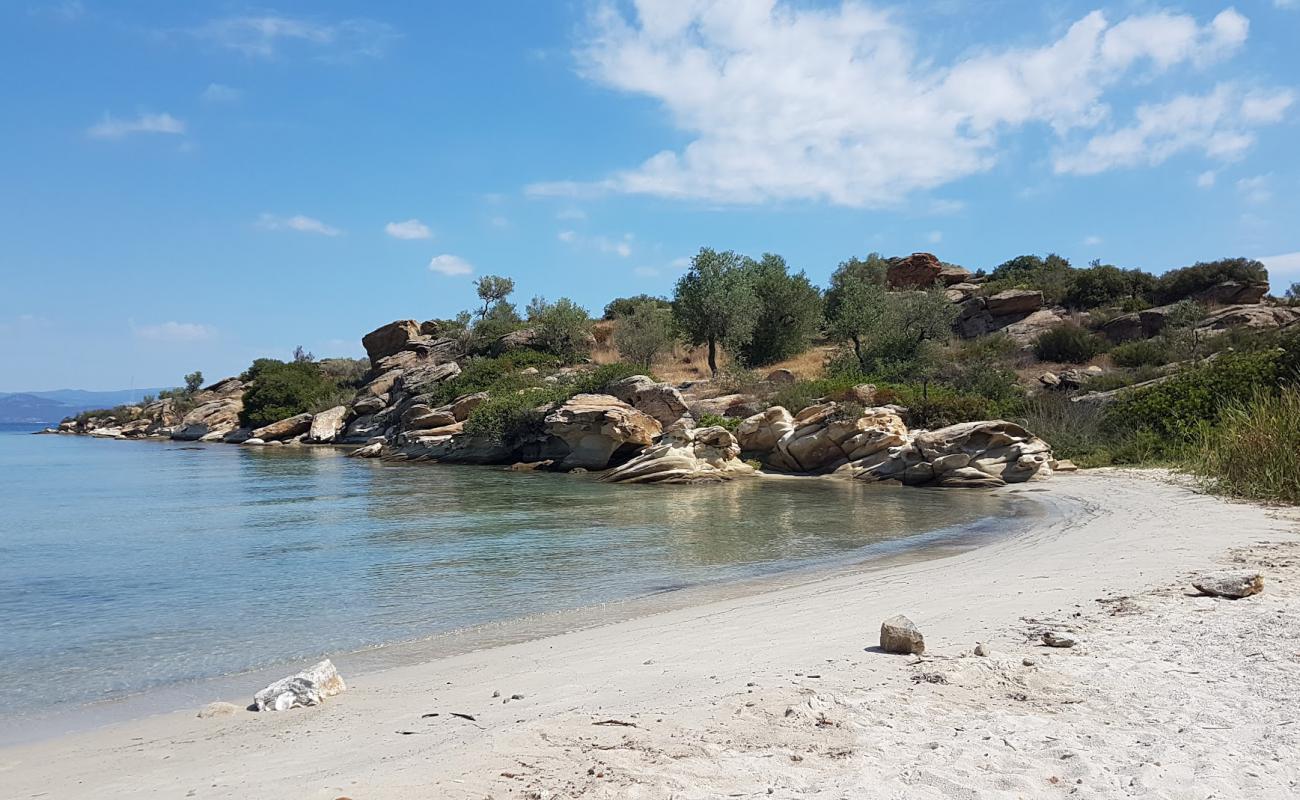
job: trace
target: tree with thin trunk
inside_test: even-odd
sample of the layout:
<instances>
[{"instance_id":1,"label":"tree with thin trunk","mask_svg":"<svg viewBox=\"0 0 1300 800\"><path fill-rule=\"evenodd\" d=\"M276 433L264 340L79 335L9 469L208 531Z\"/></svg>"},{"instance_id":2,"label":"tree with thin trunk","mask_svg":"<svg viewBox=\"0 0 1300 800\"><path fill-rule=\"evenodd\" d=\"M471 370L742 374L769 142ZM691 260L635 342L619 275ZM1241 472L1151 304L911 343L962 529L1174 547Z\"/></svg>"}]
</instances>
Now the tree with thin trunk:
<instances>
[{"instance_id":1,"label":"tree with thin trunk","mask_svg":"<svg viewBox=\"0 0 1300 800\"><path fill-rule=\"evenodd\" d=\"M478 314L480 320L485 319L494 306L504 301L514 291L515 285L512 278L493 275L486 275L474 281L475 288L478 296L484 303Z\"/></svg>"},{"instance_id":2,"label":"tree with thin trunk","mask_svg":"<svg viewBox=\"0 0 1300 800\"><path fill-rule=\"evenodd\" d=\"M694 258L688 272L677 282L672 307L674 319L689 342L695 345L707 345L709 369L713 375L717 375L717 350L719 343L732 348L743 346L752 337L759 310L759 304L745 258L731 251L719 252L704 247Z\"/></svg>"}]
</instances>

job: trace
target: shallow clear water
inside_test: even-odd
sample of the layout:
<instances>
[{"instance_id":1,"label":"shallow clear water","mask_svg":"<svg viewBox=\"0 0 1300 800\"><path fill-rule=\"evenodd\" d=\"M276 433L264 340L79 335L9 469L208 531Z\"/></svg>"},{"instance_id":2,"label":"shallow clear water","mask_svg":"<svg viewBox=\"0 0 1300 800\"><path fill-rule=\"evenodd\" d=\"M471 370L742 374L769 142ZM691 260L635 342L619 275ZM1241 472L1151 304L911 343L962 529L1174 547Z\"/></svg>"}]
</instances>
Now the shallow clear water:
<instances>
[{"instance_id":1,"label":"shallow clear water","mask_svg":"<svg viewBox=\"0 0 1300 800\"><path fill-rule=\"evenodd\" d=\"M429 465L390 465L345 457L331 449L280 449L41 436L0 428L0 716L100 700L146 689L513 618L801 568L847 563L906 546L1004 528L1008 499L980 492L932 491L820 481L760 480L691 487L604 486L588 476L504 472L498 469Z\"/></svg>"}]
</instances>

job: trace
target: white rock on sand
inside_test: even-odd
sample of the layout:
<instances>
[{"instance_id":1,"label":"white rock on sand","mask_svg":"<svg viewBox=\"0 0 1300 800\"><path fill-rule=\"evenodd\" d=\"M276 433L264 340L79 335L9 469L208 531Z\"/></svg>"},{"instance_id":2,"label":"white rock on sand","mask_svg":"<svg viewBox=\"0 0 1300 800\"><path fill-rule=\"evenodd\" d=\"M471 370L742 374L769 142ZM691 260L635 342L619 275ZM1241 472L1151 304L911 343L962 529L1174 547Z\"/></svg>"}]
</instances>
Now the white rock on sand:
<instances>
[{"instance_id":1,"label":"white rock on sand","mask_svg":"<svg viewBox=\"0 0 1300 800\"><path fill-rule=\"evenodd\" d=\"M309 716L237 714L217 727L186 710L0 751L0 779L6 796L76 798L198 797L414 798L556 797L704 800L725 796L947 800L951 798L1294 798L1300 783L1296 620L1300 608L1300 557L1294 516L1206 497L1137 472L1081 474L1026 496L1049 504L1028 532L940 559L910 563L903 557L867 569L532 641L484 649L370 674L346 699ZM1237 569L1268 567L1270 590L1242 603L1187 595L1185 574L1236 560ZM925 621L926 658L892 658L866 649L864 627L903 609ZM1089 646L1061 652L1035 644L1043 629L1075 631ZM986 659L968 655L976 634L993 649ZM529 698L504 705L490 694L502 688Z\"/></svg>"},{"instance_id":2,"label":"white rock on sand","mask_svg":"<svg viewBox=\"0 0 1300 800\"><path fill-rule=\"evenodd\" d=\"M258 692L254 697L254 705L258 711L284 711L292 708L319 705L327 698L338 694L346 689L346 685L332 662L326 659L303 671L277 681Z\"/></svg>"}]
</instances>

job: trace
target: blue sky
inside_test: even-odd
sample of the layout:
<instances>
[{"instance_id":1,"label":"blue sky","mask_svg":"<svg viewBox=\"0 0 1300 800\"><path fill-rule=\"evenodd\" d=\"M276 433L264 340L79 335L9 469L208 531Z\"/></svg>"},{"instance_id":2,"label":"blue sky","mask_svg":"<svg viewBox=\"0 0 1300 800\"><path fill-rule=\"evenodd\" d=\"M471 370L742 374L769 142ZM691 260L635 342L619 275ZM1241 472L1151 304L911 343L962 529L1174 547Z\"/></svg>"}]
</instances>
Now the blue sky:
<instances>
[{"instance_id":1,"label":"blue sky","mask_svg":"<svg viewBox=\"0 0 1300 800\"><path fill-rule=\"evenodd\" d=\"M820 284L848 256L928 250L971 268L990 267L1017 254L1056 251L1081 264L1092 259L1158 271L1228 255L1268 257L1279 289L1300 278L1300 0L1228 3L1071 2L789 3L724 1L395 3L283 2L275 4L8 0L0 12L0 227L0 391L168 385L196 367L212 377L236 373L256 356L286 357L298 343L320 355L360 355L359 336L392 318L449 316L473 303L472 278L488 272L513 276L520 306L535 294L572 297L596 313L615 295L669 292L686 259L701 246L781 254Z\"/></svg>"}]
</instances>

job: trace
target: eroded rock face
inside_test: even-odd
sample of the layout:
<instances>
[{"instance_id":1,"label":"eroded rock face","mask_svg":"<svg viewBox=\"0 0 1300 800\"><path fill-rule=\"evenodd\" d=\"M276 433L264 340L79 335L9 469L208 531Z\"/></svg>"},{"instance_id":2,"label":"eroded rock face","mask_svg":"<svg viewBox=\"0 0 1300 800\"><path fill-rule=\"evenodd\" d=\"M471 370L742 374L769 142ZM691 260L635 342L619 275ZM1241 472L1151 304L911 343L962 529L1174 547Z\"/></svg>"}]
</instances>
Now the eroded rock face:
<instances>
[{"instance_id":1,"label":"eroded rock face","mask_svg":"<svg viewBox=\"0 0 1300 800\"><path fill-rule=\"evenodd\" d=\"M1198 292L1194 297L1198 302L1217 305L1240 305L1257 304L1268 294L1269 286L1267 282L1258 283L1250 282L1226 281Z\"/></svg>"},{"instance_id":2,"label":"eroded rock face","mask_svg":"<svg viewBox=\"0 0 1300 800\"><path fill-rule=\"evenodd\" d=\"M1284 306L1245 305L1226 308L1211 314L1197 326L1198 330L1209 333L1225 331L1237 328L1262 331L1287 328L1300 322L1300 308Z\"/></svg>"},{"instance_id":3,"label":"eroded rock face","mask_svg":"<svg viewBox=\"0 0 1300 800\"><path fill-rule=\"evenodd\" d=\"M243 408L242 395L209 401L198 406L185 415L177 429L172 432L171 439L183 441L205 440L210 441L218 440L239 428L239 415Z\"/></svg>"},{"instance_id":4,"label":"eroded rock face","mask_svg":"<svg viewBox=\"0 0 1300 800\"><path fill-rule=\"evenodd\" d=\"M306 707L320 704L327 698L337 695L346 689L345 683L330 660L326 659L303 671L275 682L255 694L254 704L258 711L282 711L297 707Z\"/></svg>"},{"instance_id":5,"label":"eroded rock face","mask_svg":"<svg viewBox=\"0 0 1300 800\"><path fill-rule=\"evenodd\" d=\"M930 287L939 280L944 268L937 257L930 253L918 252L904 258L898 259L889 266L886 275L886 279L890 287L898 289L921 289Z\"/></svg>"},{"instance_id":6,"label":"eroded rock face","mask_svg":"<svg viewBox=\"0 0 1300 800\"><path fill-rule=\"evenodd\" d=\"M418 366L402 371L398 378L400 390L411 395L423 394L433 391L438 385L459 375L461 370L457 363L453 362L431 363Z\"/></svg>"},{"instance_id":7,"label":"eroded rock face","mask_svg":"<svg viewBox=\"0 0 1300 800\"><path fill-rule=\"evenodd\" d=\"M282 440L298 436L308 432L311 426L313 415L309 413L303 413L286 419L280 420L252 431L252 438L257 438L266 441L273 441Z\"/></svg>"},{"instance_id":8,"label":"eroded rock face","mask_svg":"<svg viewBox=\"0 0 1300 800\"><path fill-rule=\"evenodd\" d=\"M372 363L376 364L379 360L402 351L410 340L420 335L420 324L413 320L399 320L387 324L363 336L362 343Z\"/></svg>"},{"instance_id":9,"label":"eroded rock face","mask_svg":"<svg viewBox=\"0 0 1300 800\"><path fill-rule=\"evenodd\" d=\"M662 427L657 420L610 395L580 394L571 398L546 415L544 422L546 433L563 444L569 452L560 461L561 468L604 469L617 451L649 446L662 431Z\"/></svg>"},{"instance_id":10,"label":"eroded rock face","mask_svg":"<svg viewBox=\"0 0 1300 800\"><path fill-rule=\"evenodd\" d=\"M1015 314L1026 314L1037 310L1042 307L1044 298L1041 291L1014 289L998 293L986 298L986 308L992 316L1001 316Z\"/></svg>"},{"instance_id":11,"label":"eroded rock face","mask_svg":"<svg viewBox=\"0 0 1300 800\"><path fill-rule=\"evenodd\" d=\"M392 444L383 448L382 455L386 460L407 461L427 461L466 464L498 464L511 462L514 456L513 449L486 436L464 435L462 422L445 428L399 434Z\"/></svg>"},{"instance_id":12,"label":"eroded rock face","mask_svg":"<svg viewBox=\"0 0 1300 800\"><path fill-rule=\"evenodd\" d=\"M440 428L456 424L458 419L448 410L436 410L422 404L417 404L409 406L401 417L404 430L415 430Z\"/></svg>"},{"instance_id":13,"label":"eroded rock face","mask_svg":"<svg viewBox=\"0 0 1300 800\"><path fill-rule=\"evenodd\" d=\"M655 419L666 428L689 414L686 403L680 392L670 384L656 382L644 375L637 375L616 381L607 387L608 393L613 396Z\"/></svg>"},{"instance_id":14,"label":"eroded rock face","mask_svg":"<svg viewBox=\"0 0 1300 800\"><path fill-rule=\"evenodd\" d=\"M346 406L337 406L314 415L308 432L307 441L314 443L333 443L343 430L348 412Z\"/></svg>"},{"instance_id":15,"label":"eroded rock face","mask_svg":"<svg viewBox=\"0 0 1300 800\"><path fill-rule=\"evenodd\" d=\"M903 445L877 452L865 458L857 459L841 468L841 473L854 478L866 480L897 480L909 485L934 485L954 487L994 487L1051 475L1052 454L1048 444L1014 423L995 420L963 423L932 431L918 433Z\"/></svg>"},{"instance_id":16,"label":"eroded rock face","mask_svg":"<svg viewBox=\"0 0 1300 800\"><path fill-rule=\"evenodd\" d=\"M767 410L744 419L737 428L735 435L742 452L765 454L775 449L779 440L794 431L793 416L782 406L773 406Z\"/></svg>"},{"instance_id":17,"label":"eroded rock face","mask_svg":"<svg viewBox=\"0 0 1300 800\"><path fill-rule=\"evenodd\" d=\"M731 433L719 426L692 428L679 422L669 429L657 443L645 449L633 459L602 476L601 480L616 483L686 483L723 481L754 474L754 469L739 458L741 450Z\"/></svg>"},{"instance_id":18,"label":"eroded rock face","mask_svg":"<svg viewBox=\"0 0 1300 800\"><path fill-rule=\"evenodd\" d=\"M762 462L775 469L792 472L810 473L830 472L853 461L865 458L887 448L899 446L907 441L907 428L900 416L890 408L867 408L859 414L850 406L828 402L808 407L791 417L784 408L775 407L745 420L737 430L738 439L744 451L756 453Z\"/></svg>"}]
</instances>

